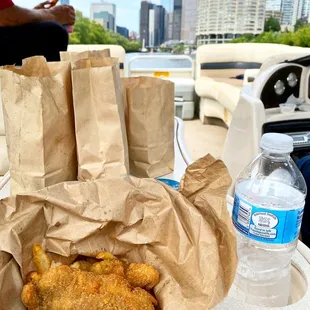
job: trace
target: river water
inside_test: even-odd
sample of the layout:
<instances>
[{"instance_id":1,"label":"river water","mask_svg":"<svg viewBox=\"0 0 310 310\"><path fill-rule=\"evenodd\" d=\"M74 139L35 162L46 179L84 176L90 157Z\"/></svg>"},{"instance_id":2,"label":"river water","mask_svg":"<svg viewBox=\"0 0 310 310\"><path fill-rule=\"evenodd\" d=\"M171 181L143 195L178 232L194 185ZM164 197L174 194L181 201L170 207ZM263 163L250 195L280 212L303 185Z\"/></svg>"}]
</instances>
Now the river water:
<instances>
[{"instance_id":1,"label":"river water","mask_svg":"<svg viewBox=\"0 0 310 310\"><path fill-rule=\"evenodd\" d=\"M137 59L132 62L131 67L135 69L140 68L167 68L165 69L174 68L191 68L192 66L190 60L186 59ZM128 53L130 54L126 54L126 63L128 64L131 59L136 56L148 56L146 55L155 56L172 56L173 58L173 55L169 53ZM193 59L194 56L189 56Z\"/></svg>"}]
</instances>

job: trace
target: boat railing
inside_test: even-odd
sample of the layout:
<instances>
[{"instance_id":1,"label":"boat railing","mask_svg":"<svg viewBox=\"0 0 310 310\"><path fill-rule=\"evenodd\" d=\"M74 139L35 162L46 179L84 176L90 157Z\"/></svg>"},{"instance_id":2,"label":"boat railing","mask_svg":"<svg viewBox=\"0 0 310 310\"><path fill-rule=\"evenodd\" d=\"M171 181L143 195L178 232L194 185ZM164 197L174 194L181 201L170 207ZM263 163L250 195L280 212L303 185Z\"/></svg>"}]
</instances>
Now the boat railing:
<instances>
[{"instance_id":1,"label":"boat railing","mask_svg":"<svg viewBox=\"0 0 310 310\"><path fill-rule=\"evenodd\" d=\"M127 69L126 76L130 77L145 76L159 77L170 78L194 78L194 61L190 56L186 55L143 55L139 56L135 56L130 59L127 65ZM144 67L138 68L133 68L132 64L138 60L145 60L149 61L160 60L169 60L176 61L185 60L189 61L191 66L190 68L186 67L181 68L171 67L161 67L163 68L155 67L148 68Z\"/></svg>"},{"instance_id":2,"label":"boat railing","mask_svg":"<svg viewBox=\"0 0 310 310\"><path fill-rule=\"evenodd\" d=\"M183 159L187 166L191 165L194 161L191 156L185 144L184 137L184 127L183 122L180 118L176 117L175 118L177 128L176 129L177 137L176 141L178 145L178 148L181 154Z\"/></svg>"}]
</instances>

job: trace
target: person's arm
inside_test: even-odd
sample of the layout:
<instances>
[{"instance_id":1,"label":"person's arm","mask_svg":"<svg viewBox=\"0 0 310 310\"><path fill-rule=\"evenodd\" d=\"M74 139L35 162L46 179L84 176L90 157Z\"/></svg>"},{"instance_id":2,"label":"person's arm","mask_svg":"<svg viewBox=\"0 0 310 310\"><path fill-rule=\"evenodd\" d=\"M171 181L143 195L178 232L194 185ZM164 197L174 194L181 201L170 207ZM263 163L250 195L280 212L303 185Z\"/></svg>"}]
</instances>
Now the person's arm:
<instances>
[{"instance_id":1,"label":"person's arm","mask_svg":"<svg viewBox=\"0 0 310 310\"><path fill-rule=\"evenodd\" d=\"M54 21L60 24L65 25L74 25L75 19L75 13L74 8L70 5L62 5L54 6L57 2L57 0L54 4L50 5L48 9L39 9L30 10L22 8L13 4L12 0L0 0L0 27L20 26L21 25L37 22L48 21ZM49 3L49 1L41 3L41 7Z\"/></svg>"},{"instance_id":2,"label":"person's arm","mask_svg":"<svg viewBox=\"0 0 310 310\"><path fill-rule=\"evenodd\" d=\"M53 21L56 19L50 11L46 9L36 10L31 10L19 7L15 5L9 7L4 9L0 9L0 26L4 27L9 26L16 26L25 24L30 23L44 21Z\"/></svg>"}]
</instances>

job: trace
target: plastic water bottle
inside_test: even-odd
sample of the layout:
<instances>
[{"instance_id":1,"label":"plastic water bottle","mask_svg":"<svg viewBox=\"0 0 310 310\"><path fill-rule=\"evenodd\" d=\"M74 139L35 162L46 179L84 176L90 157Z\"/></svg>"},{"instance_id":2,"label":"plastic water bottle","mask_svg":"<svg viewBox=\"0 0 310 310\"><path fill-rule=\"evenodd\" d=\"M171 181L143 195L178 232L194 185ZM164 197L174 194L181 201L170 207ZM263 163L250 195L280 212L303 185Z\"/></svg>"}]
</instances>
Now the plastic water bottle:
<instances>
[{"instance_id":1,"label":"plastic water bottle","mask_svg":"<svg viewBox=\"0 0 310 310\"><path fill-rule=\"evenodd\" d=\"M233 297L250 304L267 307L280 307L288 305L290 293L291 275L291 260L297 247L307 190L304 178L289 155L293 150L293 139L287 135L271 133L263 136L261 142L262 153L240 174L235 187L235 199L233 211L233 221L237 231L239 264L233 288Z\"/></svg>"}]
</instances>

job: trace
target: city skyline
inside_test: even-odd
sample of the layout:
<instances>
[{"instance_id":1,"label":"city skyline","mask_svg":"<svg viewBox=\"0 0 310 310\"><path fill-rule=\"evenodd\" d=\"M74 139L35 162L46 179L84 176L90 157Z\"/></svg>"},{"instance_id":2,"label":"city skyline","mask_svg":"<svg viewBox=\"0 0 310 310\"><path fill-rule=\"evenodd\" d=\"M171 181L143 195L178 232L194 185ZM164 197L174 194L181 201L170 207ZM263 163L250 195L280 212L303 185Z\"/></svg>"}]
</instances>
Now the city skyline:
<instances>
[{"instance_id":1,"label":"city skyline","mask_svg":"<svg viewBox=\"0 0 310 310\"><path fill-rule=\"evenodd\" d=\"M131 31L139 32L139 23L140 15L139 15L141 0L130 0L132 1L124 0L110 0L112 1L107 0L107 2L114 3L117 7L117 26L124 27L128 28ZM100 0L70 0L70 4L77 10L81 11L83 14L83 16L90 18L90 7L91 3L100 3ZM19 6L27 8L32 8L44 0L14 0L14 3ZM160 5L161 0L153 0L152 3Z\"/></svg>"},{"instance_id":2,"label":"city skyline","mask_svg":"<svg viewBox=\"0 0 310 310\"><path fill-rule=\"evenodd\" d=\"M282 29L286 29L293 30L297 20L301 18L310 23L310 0L244 0L241 2L231 2L231 0L145 0L149 3L150 7L145 9L143 15L140 14L141 4L142 0L60 0L59 4L69 1L74 8L82 12L84 16L97 21L107 28L113 31L117 31L117 26L121 28L127 28L129 32L133 31L140 34L141 40L148 44L150 40L152 45L161 42L164 36L165 41L174 40L195 41L196 35L200 43L214 42L221 43L226 42L237 36L247 33L258 34L263 31L263 21L266 16L275 16L280 22ZM42 0L14 0L14 3L23 7L32 8ZM115 7L112 11L106 7L107 3L113 4ZM160 13L156 6L164 6L164 13ZM98 9L91 12L92 4L97 4ZM164 29L159 31L157 28Z\"/></svg>"}]
</instances>

